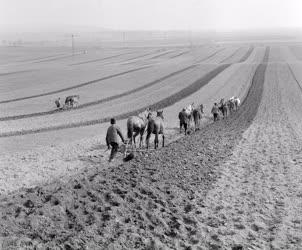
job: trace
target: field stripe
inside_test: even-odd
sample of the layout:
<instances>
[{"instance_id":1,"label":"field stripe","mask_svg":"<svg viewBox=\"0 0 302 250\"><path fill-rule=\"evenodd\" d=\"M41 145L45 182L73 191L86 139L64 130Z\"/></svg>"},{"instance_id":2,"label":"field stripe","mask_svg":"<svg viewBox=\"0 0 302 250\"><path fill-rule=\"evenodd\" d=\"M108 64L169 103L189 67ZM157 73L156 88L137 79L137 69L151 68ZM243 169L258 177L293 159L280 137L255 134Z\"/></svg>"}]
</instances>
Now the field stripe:
<instances>
[{"instance_id":1,"label":"field stripe","mask_svg":"<svg viewBox=\"0 0 302 250\"><path fill-rule=\"evenodd\" d=\"M126 52L128 53L124 53L110 56L98 59L91 60L87 61L83 61L78 63L70 64L70 66L79 65L91 63L105 61L105 60L114 58L119 57L121 56L136 53L134 52Z\"/></svg>"},{"instance_id":2,"label":"field stripe","mask_svg":"<svg viewBox=\"0 0 302 250\"><path fill-rule=\"evenodd\" d=\"M116 63L120 63L129 64L132 63L127 61L138 59L149 55L150 55L160 52L160 50L155 50L157 51L154 51L141 55L130 58Z\"/></svg>"},{"instance_id":3,"label":"field stripe","mask_svg":"<svg viewBox=\"0 0 302 250\"><path fill-rule=\"evenodd\" d=\"M187 54L191 51L189 50L190 51L185 51L171 57L169 58L172 59L173 59L181 56L185 54Z\"/></svg>"},{"instance_id":4,"label":"field stripe","mask_svg":"<svg viewBox=\"0 0 302 250\"><path fill-rule=\"evenodd\" d=\"M45 62L54 61L67 58L73 57L79 55L83 54L81 53L75 53L74 55L70 54L69 55L61 56L53 58L42 60L31 62L34 63L38 63Z\"/></svg>"},{"instance_id":5,"label":"field stripe","mask_svg":"<svg viewBox=\"0 0 302 250\"><path fill-rule=\"evenodd\" d=\"M222 63L226 62L226 61L231 59L231 58L235 56L236 53L237 55L237 52L242 48L239 48L237 49L230 55L226 58L219 62Z\"/></svg>"},{"instance_id":6,"label":"field stripe","mask_svg":"<svg viewBox=\"0 0 302 250\"><path fill-rule=\"evenodd\" d=\"M117 95L111 96L105 98L90 102L85 103L76 107L72 109L62 110L57 110L57 109L50 111L33 113L29 114L20 115L4 117L0 117L0 121L15 120L41 116L48 115L60 112L65 112L88 107L111 101L116 99L130 95L159 83L172 77L176 75L181 74L186 71L194 68L198 65L191 65L182 69L171 73L162 77L137 88L127 91Z\"/></svg>"},{"instance_id":7,"label":"field stripe","mask_svg":"<svg viewBox=\"0 0 302 250\"><path fill-rule=\"evenodd\" d=\"M18 74L29 72L33 72L35 70L24 70L20 71L16 71L3 73L0 73L0 76L4 76Z\"/></svg>"},{"instance_id":8,"label":"field stripe","mask_svg":"<svg viewBox=\"0 0 302 250\"><path fill-rule=\"evenodd\" d=\"M208 59L209 59L213 57L220 52L226 49L227 48L223 48L218 50L206 57L201 59L202 60L199 60L195 63L200 63L206 61Z\"/></svg>"},{"instance_id":9,"label":"field stripe","mask_svg":"<svg viewBox=\"0 0 302 250\"><path fill-rule=\"evenodd\" d=\"M250 47L246 54L242 57L240 61L239 60L240 63L246 61L250 56L254 50L254 46L250 46Z\"/></svg>"},{"instance_id":10,"label":"field stripe","mask_svg":"<svg viewBox=\"0 0 302 250\"><path fill-rule=\"evenodd\" d=\"M291 67L288 62L287 65L289 69L289 71L290 71L293 78L301 91L302 93L302 87L300 83L297 79L296 76Z\"/></svg>"},{"instance_id":11,"label":"field stripe","mask_svg":"<svg viewBox=\"0 0 302 250\"><path fill-rule=\"evenodd\" d=\"M34 61L46 59L54 57L63 56L61 55L66 55L66 53L58 53L60 54L46 56L42 57L38 57L30 59L15 61L18 62L29 62L29 63Z\"/></svg>"},{"instance_id":12,"label":"field stripe","mask_svg":"<svg viewBox=\"0 0 302 250\"><path fill-rule=\"evenodd\" d=\"M115 116L116 120L125 119L129 117L129 116L136 115L141 112L148 108L155 109L162 109L172 105L197 91L208 83L220 73L230 66L232 64L223 64L214 69L198 80L194 82L185 88L172 95L157 102L153 104L131 111ZM102 123L110 121L111 116L103 118L87 121L71 123L70 124L55 126L46 127L38 129L27 130L17 131L6 133L0 134L0 137L18 136L19 135L32 134L63 129L80 127L85 126L93 125Z\"/></svg>"},{"instance_id":13,"label":"field stripe","mask_svg":"<svg viewBox=\"0 0 302 250\"><path fill-rule=\"evenodd\" d=\"M28 99L45 96L55 94L66 91L74 89L79 88L92 84L106 80L116 77L131 73L137 71L145 69L151 67L149 66L144 66L142 67L133 69L115 74L107 76L101 78L86 82L80 84L65 88L40 94L24 97L13 99L8 100L0 101L0 104L14 102Z\"/></svg>"},{"instance_id":14,"label":"field stripe","mask_svg":"<svg viewBox=\"0 0 302 250\"><path fill-rule=\"evenodd\" d=\"M158 55L156 55L148 59L155 59L165 55L168 54L175 52L175 50L171 50L173 51L167 51L162 53Z\"/></svg>"}]
</instances>

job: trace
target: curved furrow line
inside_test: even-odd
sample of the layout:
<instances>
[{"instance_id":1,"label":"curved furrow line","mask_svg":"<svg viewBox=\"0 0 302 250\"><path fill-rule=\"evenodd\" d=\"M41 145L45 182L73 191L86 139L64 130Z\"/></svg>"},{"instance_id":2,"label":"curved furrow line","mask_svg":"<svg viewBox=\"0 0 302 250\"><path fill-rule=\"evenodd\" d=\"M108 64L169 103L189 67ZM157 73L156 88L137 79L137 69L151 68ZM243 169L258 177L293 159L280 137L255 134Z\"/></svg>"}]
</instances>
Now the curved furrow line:
<instances>
[{"instance_id":1,"label":"curved furrow line","mask_svg":"<svg viewBox=\"0 0 302 250\"><path fill-rule=\"evenodd\" d=\"M18 74L30 72L35 71L33 70L24 70L20 71L16 71L12 72L0 73L0 76L4 76Z\"/></svg>"},{"instance_id":2,"label":"curved furrow line","mask_svg":"<svg viewBox=\"0 0 302 250\"><path fill-rule=\"evenodd\" d=\"M220 52L226 49L227 48L223 48L221 49L220 49L216 51L208 56L200 60L196 61L196 63L200 63L206 61L208 59L212 58L213 57Z\"/></svg>"},{"instance_id":3,"label":"curved furrow line","mask_svg":"<svg viewBox=\"0 0 302 250\"><path fill-rule=\"evenodd\" d=\"M289 71L290 71L293 78L301 91L302 93L302 87L298 80L297 80L296 76L293 71L290 65L289 64L288 62L287 65L289 69Z\"/></svg>"},{"instance_id":4,"label":"curved furrow line","mask_svg":"<svg viewBox=\"0 0 302 250\"><path fill-rule=\"evenodd\" d=\"M196 67L196 65L191 65L182 69L171 73L158 79L157 79L137 88L127 91L117 95L111 96L98 100L82 104L72 109L62 110L57 110L57 109L50 111L40 112L14 116L2 117L1 116L0 121L4 121L21 119L33 117L43 116L52 114L60 112L64 112L73 111L77 109L80 109L104 103L123 97L130 95L145 89L161 82L176 75L182 74L184 72L188 70L192 69Z\"/></svg>"},{"instance_id":5,"label":"curved furrow line","mask_svg":"<svg viewBox=\"0 0 302 250\"><path fill-rule=\"evenodd\" d=\"M174 104L179 101L197 91L201 88L208 83L220 73L232 64L223 64L214 69L198 80L194 82L185 88L172 95L157 102L151 105L139 108L135 110L131 111L115 116L117 120L125 119L130 116L135 115L143 111L148 108L154 109L162 109ZM38 129L24 130L5 133L0 134L0 137L19 136L17 135L34 134L44 132L57 130L71 128L86 126L98 124L110 121L111 116L108 117L92 120L72 123L63 125L46 127Z\"/></svg>"},{"instance_id":6,"label":"curved furrow line","mask_svg":"<svg viewBox=\"0 0 302 250\"><path fill-rule=\"evenodd\" d=\"M65 56L61 56L53 58L42 60L31 62L34 63L38 63L45 62L54 61L67 58L73 57L79 55L83 54L81 53L76 53L73 55L71 54L70 56L70 54Z\"/></svg>"},{"instance_id":7,"label":"curved furrow line","mask_svg":"<svg viewBox=\"0 0 302 250\"><path fill-rule=\"evenodd\" d=\"M245 62L250 56L254 50L254 46L250 46L249 50L247 52L241 59L239 62L240 63Z\"/></svg>"},{"instance_id":8,"label":"curved furrow line","mask_svg":"<svg viewBox=\"0 0 302 250\"><path fill-rule=\"evenodd\" d=\"M20 60L16 62L25 62L32 63L33 61L46 59L54 57L63 56L61 55L66 55L66 53L58 53L60 54L46 56L42 57L38 57L30 59Z\"/></svg>"},{"instance_id":9,"label":"curved furrow line","mask_svg":"<svg viewBox=\"0 0 302 250\"><path fill-rule=\"evenodd\" d=\"M168 54L175 52L175 50L171 51L167 51L162 53L158 55L156 55L148 59L155 59L165 55Z\"/></svg>"},{"instance_id":10,"label":"curved furrow line","mask_svg":"<svg viewBox=\"0 0 302 250\"><path fill-rule=\"evenodd\" d=\"M92 84L106 80L116 77L131 73L137 71L145 69L151 66L144 66L142 67L133 69L122 72L107 76L101 78L86 82L80 84L65 88L52 91L40 94L24 97L0 101L0 104L13 102L40 97L55 94L66 91L79 88Z\"/></svg>"},{"instance_id":11,"label":"curved furrow line","mask_svg":"<svg viewBox=\"0 0 302 250\"><path fill-rule=\"evenodd\" d=\"M91 60L87 61L83 61L78 63L70 64L69 66L79 65L91 63L97 62L104 61L108 59L110 59L118 57L125 55L135 53L133 52L126 52L128 53L117 54L119 55L114 55L98 59Z\"/></svg>"},{"instance_id":12,"label":"curved furrow line","mask_svg":"<svg viewBox=\"0 0 302 250\"><path fill-rule=\"evenodd\" d=\"M130 58L122 61L116 63L118 63L129 64L133 62L128 62L128 61L137 59L147 56L160 52L162 50L157 50L152 52L151 52L141 55Z\"/></svg>"},{"instance_id":13,"label":"curved furrow line","mask_svg":"<svg viewBox=\"0 0 302 250\"><path fill-rule=\"evenodd\" d=\"M173 59L181 56L189 53L191 51L189 50L190 51L185 51L171 57L169 58L172 59Z\"/></svg>"},{"instance_id":14,"label":"curved furrow line","mask_svg":"<svg viewBox=\"0 0 302 250\"><path fill-rule=\"evenodd\" d=\"M236 56L234 55L238 53L237 52L242 48L239 48L237 49L230 55L226 58L219 62L219 63L223 63L230 59L234 56Z\"/></svg>"}]
</instances>

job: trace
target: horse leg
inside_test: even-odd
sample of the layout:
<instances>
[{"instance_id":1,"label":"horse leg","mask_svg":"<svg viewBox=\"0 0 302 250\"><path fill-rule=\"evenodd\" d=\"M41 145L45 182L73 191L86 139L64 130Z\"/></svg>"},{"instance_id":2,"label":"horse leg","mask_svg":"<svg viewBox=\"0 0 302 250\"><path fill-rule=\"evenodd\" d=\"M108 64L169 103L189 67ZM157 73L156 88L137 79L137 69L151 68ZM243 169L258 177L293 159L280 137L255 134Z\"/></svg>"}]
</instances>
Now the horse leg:
<instances>
[{"instance_id":1,"label":"horse leg","mask_svg":"<svg viewBox=\"0 0 302 250\"><path fill-rule=\"evenodd\" d=\"M146 138L146 146L148 150L149 148L149 141L151 133L148 132Z\"/></svg>"},{"instance_id":2,"label":"horse leg","mask_svg":"<svg viewBox=\"0 0 302 250\"><path fill-rule=\"evenodd\" d=\"M142 147L143 139L144 130L140 131L140 137L139 148L141 148Z\"/></svg>"},{"instance_id":3,"label":"horse leg","mask_svg":"<svg viewBox=\"0 0 302 250\"><path fill-rule=\"evenodd\" d=\"M135 140L136 136L140 133L139 132L135 132L134 136L133 134L134 147L136 148L136 138Z\"/></svg>"},{"instance_id":4,"label":"horse leg","mask_svg":"<svg viewBox=\"0 0 302 250\"><path fill-rule=\"evenodd\" d=\"M156 132L155 135L154 143L155 145L155 149L157 149L158 145L158 132Z\"/></svg>"},{"instance_id":5,"label":"horse leg","mask_svg":"<svg viewBox=\"0 0 302 250\"><path fill-rule=\"evenodd\" d=\"M162 134L162 135L162 147L164 147L165 143L164 144L165 138L164 134Z\"/></svg>"}]
</instances>

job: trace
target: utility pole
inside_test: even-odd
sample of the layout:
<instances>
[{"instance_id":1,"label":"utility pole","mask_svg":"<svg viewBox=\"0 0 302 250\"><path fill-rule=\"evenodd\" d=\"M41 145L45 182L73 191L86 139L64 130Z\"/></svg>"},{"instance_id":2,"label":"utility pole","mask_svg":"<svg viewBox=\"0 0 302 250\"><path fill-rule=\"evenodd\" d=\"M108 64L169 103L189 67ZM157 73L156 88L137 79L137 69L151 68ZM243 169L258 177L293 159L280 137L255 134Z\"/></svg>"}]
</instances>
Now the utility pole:
<instances>
[{"instance_id":1,"label":"utility pole","mask_svg":"<svg viewBox=\"0 0 302 250\"><path fill-rule=\"evenodd\" d=\"M123 31L123 43L124 47L126 47L125 43L126 39L126 33L127 32Z\"/></svg>"},{"instance_id":2,"label":"utility pole","mask_svg":"<svg viewBox=\"0 0 302 250\"><path fill-rule=\"evenodd\" d=\"M72 41L72 56L74 56L74 36L72 33L71 37Z\"/></svg>"}]
</instances>

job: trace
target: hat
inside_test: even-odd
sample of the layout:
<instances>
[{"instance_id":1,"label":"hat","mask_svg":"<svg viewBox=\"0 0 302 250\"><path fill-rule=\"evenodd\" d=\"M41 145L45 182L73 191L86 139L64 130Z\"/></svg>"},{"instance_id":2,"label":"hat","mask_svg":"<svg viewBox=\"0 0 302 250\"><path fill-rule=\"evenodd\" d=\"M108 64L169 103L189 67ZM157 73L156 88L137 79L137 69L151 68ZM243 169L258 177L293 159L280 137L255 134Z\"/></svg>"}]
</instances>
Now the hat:
<instances>
[{"instance_id":1,"label":"hat","mask_svg":"<svg viewBox=\"0 0 302 250\"><path fill-rule=\"evenodd\" d=\"M115 118L111 118L110 123L112 124L116 124L116 119Z\"/></svg>"}]
</instances>

